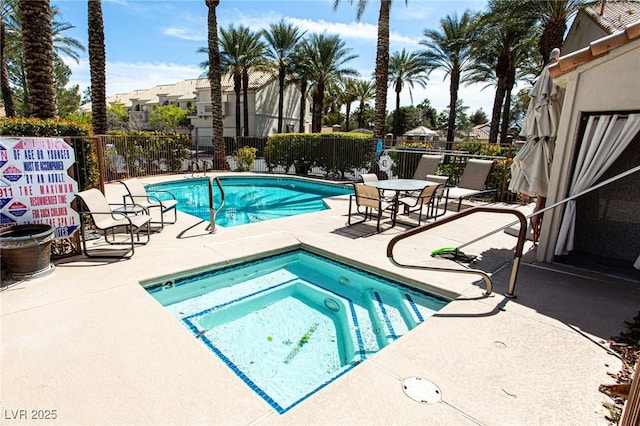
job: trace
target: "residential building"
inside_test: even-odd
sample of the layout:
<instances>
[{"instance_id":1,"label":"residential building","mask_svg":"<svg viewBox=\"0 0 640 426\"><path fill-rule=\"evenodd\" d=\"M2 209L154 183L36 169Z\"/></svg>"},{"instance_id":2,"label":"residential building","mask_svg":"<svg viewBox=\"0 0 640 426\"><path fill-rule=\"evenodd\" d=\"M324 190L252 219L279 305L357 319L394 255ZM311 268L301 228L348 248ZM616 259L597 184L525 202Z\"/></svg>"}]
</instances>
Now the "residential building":
<instances>
[{"instance_id":1,"label":"residential building","mask_svg":"<svg viewBox=\"0 0 640 426\"><path fill-rule=\"evenodd\" d=\"M212 115L210 86L208 79L189 79L173 84L158 85L148 89L140 89L107 97L107 105L111 106L119 102L129 109L129 126L133 129L144 130L149 128L149 115L154 107L172 104L184 109L195 107L195 112L189 116L191 123L191 129L184 129L191 132L192 137L207 145L212 135ZM248 95L249 115L248 123L243 123L244 111L242 92L240 95L241 131L247 126L249 136L268 136L277 133L279 88L277 78L271 74L260 72L252 72L249 77ZM288 84L284 89L283 132L309 132L311 119L310 112L311 99L307 99L304 117L304 128L300 130L300 103L301 97L299 87L294 84ZM235 110L236 100L232 75L224 75L222 81L222 109L224 136L236 136L236 117ZM80 106L80 112L91 113L91 103Z\"/></svg>"},{"instance_id":2,"label":"residential building","mask_svg":"<svg viewBox=\"0 0 640 426\"><path fill-rule=\"evenodd\" d=\"M248 93L249 117L248 123L243 123L244 111L242 93L240 94L241 128L243 135L245 126L249 126L248 136L267 136L277 133L278 107L279 91L277 78L270 74L259 72L252 72L249 77ZM309 132L311 119L310 110L311 100L307 98L304 129L300 130L300 91L298 86L294 84L285 85L283 117L283 132ZM194 138L212 137L211 115L211 97L209 80L201 80L195 91L196 99L196 115L191 117ZM233 87L233 79L231 75L225 75L222 80L223 105L223 118L224 136L236 136L236 116L235 112L236 96Z\"/></svg>"},{"instance_id":3,"label":"residential building","mask_svg":"<svg viewBox=\"0 0 640 426\"><path fill-rule=\"evenodd\" d=\"M551 168L547 204L549 206L623 173L638 167L640 160L640 81L637 74L640 67L640 13L634 13L635 22L601 38L590 41L586 46L560 58L549 70L554 83L565 89L565 93ZM537 260L547 262L565 258L607 265L614 270L625 266L640 269L640 230L637 213L640 206L640 173L636 172L577 198L575 203L548 211L544 215ZM582 25L575 25L566 40L588 40L584 33L593 29L584 20ZM618 7L618 3L607 3L605 8ZM584 9L588 10L599 5L592 5Z\"/></svg>"},{"instance_id":4,"label":"residential building","mask_svg":"<svg viewBox=\"0 0 640 426\"><path fill-rule=\"evenodd\" d=\"M561 55L566 55L589 46L591 42L600 39L616 32L625 31L626 27L640 20L640 2L636 1L627 1L605 2L603 1L582 6L577 13L574 19L561 48Z\"/></svg>"},{"instance_id":5,"label":"residential building","mask_svg":"<svg viewBox=\"0 0 640 426\"><path fill-rule=\"evenodd\" d=\"M481 141L486 142L489 140L490 128L490 123L486 123L482 124L478 124L472 127L471 131L469 133L469 138L473 140Z\"/></svg>"}]
</instances>

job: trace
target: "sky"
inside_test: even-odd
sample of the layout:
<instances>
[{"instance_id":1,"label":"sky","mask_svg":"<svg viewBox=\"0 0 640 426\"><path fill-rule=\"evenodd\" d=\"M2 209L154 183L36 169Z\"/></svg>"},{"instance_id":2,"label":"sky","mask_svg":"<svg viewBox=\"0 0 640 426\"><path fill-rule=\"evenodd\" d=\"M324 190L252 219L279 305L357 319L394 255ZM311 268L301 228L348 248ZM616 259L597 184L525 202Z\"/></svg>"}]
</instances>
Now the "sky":
<instances>
[{"instance_id":1,"label":"sky","mask_svg":"<svg viewBox=\"0 0 640 426\"><path fill-rule=\"evenodd\" d=\"M202 76L203 71L199 64L207 60L206 54L197 53L198 49L207 45L207 8L204 0L169 0L165 1L137 0L103 0L102 5L107 66L106 71L106 87L108 96L140 89L147 89L159 84L169 84ZM356 21L356 7L348 0L341 0L335 10L333 0L221 0L217 10L218 28L245 25L256 32L282 20L293 23L308 34L319 33L338 34L357 57L346 65L359 71L361 78L372 78L375 67L378 10L380 2L371 0L360 21ZM390 21L390 53L404 49L410 52L421 51L424 29L440 29L440 20L448 15L462 15L466 9L476 13L486 8L486 0L460 1L410 0L406 2L395 0L392 5ZM449 101L449 80L441 70L431 72L426 88L415 86L410 90L406 87L401 94L401 106L417 105L427 97L438 113L447 108ZM63 33L79 41L88 49L87 0L52 0L51 4L60 10L62 16L57 19L76 27ZM490 117L495 89L480 84L460 87L459 95L470 114L481 108ZM81 93L90 85L88 51L81 53L79 64L69 58L64 59L72 69L71 85L79 84ZM395 92L390 88L388 92L387 112L395 110Z\"/></svg>"}]
</instances>

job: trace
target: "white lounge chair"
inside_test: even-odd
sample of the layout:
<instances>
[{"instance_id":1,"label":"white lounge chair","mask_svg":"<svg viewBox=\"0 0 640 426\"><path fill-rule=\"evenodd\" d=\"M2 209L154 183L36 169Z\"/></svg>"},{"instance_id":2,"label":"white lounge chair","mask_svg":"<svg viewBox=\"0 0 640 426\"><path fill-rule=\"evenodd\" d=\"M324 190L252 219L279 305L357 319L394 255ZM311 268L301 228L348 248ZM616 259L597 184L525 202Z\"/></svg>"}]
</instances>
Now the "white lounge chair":
<instances>
[{"instance_id":1,"label":"white lounge chair","mask_svg":"<svg viewBox=\"0 0 640 426\"><path fill-rule=\"evenodd\" d=\"M83 253L88 257L113 258L125 258L133 256L136 244L145 244L149 241L151 217L144 213L143 207L120 204L110 204L106 198L99 190L94 188L77 193L76 197L80 199L87 209L79 211L81 222ZM101 232L106 242L111 245L126 245L130 248L123 254L113 254L114 250L104 250L97 254L93 254L87 249L84 216L89 215L92 219L95 230ZM116 234L120 234L124 231L128 236L127 240L116 239ZM146 239L140 240L140 231L146 233ZM120 206L114 210L112 206Z\"/></svg>"},{"instance_id":2,"label":"white lounge chair","mask_svg":"<svg viewBox=\"0 0 640 426\"><path fill-rule=\"evenodd\" d=\"M166 194L168 199L162 199L152 194L148 193L145 187L139 179L134 178L126 180L120 181L125 187L128 194L124 196L124 204L136 204L142 206L151 216L151 209L157 209L160 213L160 222L152 220L151 224L160 224L162 229L165 224L174 224L177 220L177 202L175 195L168 191L153 191L153 193L161 193ZM173 210L173 219L170 221L166 221L164 215Z\"/></svg>"}]
</instances>

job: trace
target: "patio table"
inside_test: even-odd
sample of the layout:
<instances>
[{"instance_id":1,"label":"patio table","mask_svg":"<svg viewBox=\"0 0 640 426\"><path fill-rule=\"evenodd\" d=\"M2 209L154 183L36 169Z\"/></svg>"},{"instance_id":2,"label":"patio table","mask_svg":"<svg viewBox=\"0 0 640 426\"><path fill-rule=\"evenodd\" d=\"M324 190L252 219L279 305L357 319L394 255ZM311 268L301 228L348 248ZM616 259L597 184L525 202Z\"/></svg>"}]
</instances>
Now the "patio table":
<instances>
[{"instance_id":1,"label":"patio table","mask_svg":"<svg viewBox=\"0 0 640 426\"><path fill-rule=\"evenodd\" d=\"M394 191L392 217L392 226L395 226L396 222L397 213L399 206L399 198L401 193L404 193L417 191L421 191L425 188L432 185L439 185L439 182L417 179L390 179L386 180L370 181L363 183L366 185L378 188L379 190L386 191Z\"/></svg>"}]
</instances>

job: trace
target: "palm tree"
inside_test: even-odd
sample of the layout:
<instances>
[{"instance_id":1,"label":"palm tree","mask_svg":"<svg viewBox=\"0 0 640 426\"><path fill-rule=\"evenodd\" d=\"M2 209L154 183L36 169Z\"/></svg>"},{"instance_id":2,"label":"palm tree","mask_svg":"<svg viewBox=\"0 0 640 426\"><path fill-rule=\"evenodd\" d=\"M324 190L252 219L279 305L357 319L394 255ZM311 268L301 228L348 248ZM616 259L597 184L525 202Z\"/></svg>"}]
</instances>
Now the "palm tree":
<instances>
[{"instance_id":1,"label":"palm tree","mask_svg":"<svg viewBox=\"0 0 640 426\"><path fill-rule=\"evenodd\" d=\"M560 48L563 42L567 27L567 23L570 17L578 10L580 6L586 2L585 0L534 0L536 1L529 0L526 2L532 2L538 9L541 17L543 29L539 42L539 52L543 60L545 65L549 62L551 51L555 48Z\"/></svg>"},{"instance_id":2,"label":"palm tree","mask_svg":"<svg viewBox=\"0 0 640 426\"><path fill-rule=\"evenodd\" d=\"M15 117L15 110L7 66L7 60L8 56L7 48L8 46L7 39L20 37L16 34L20 31L19 19L17 15L17 0L3 0L1 6L0 15L0 85L5 112L6 117Z\"/></svg>"},{"instance_id":3,"label":"palm tree","mask_svg":"<svg viewBox=\"0 0 640 426\"><path fill-rule=\"evenodd\" d=\"M287 76L293 72L292 69L293 55L298 44L304 35L297 26L282 20L276 24L271 24L268 30L263 30L263 35L267 43L269 48L266 53L266 57L274 61L277 69L279 89L278 110L277 132L282 134L283 124L284 102L284 92Z\"/></svg>"},{"instance_id":4,"label":"palm tree","mask_svg":"<svg viewBox=\"0 0 640 426\"><path fill-rule=\"evenodd\" d=\"M358 80L351 77L347 77L342 80L342 91L340 96L342 101L345 105L345 130L347 133L350 129L350 119L351 107L352 103L357 100L357 95L355 91L355 86Z\"/></svg>"},{"instance_id":5,"label":"palm tree","mask_svg":"<svg viewBox=\"0 0 640 426\"><path fill-rule=\"evenodd\" d=\"M240 101L240 95L242 91L244 103L244 136L248 136L249 129L248 120L248 96L249 74L252 68L260 68L264 62L263 55L266 49L266 45L260 40L261 33L251 31L247 26L241 26L236 29L233 24L227 29L221 29L220 46L223 50L220 52L222 71L233 74L234 90L236 97L236 137L242 136L240 118L241 114Z\"/></svg>"},{"instance_id":6,"label":"palm tree","mask_svg":"<svg viewBox=\"0 0 640 426\"><path fill-rule=\"evenodd\" d=\"M342 104L341 96L342 90L341 81L338 79L333 79L328 81L325 87L325 93L322 111L322 125L328 126L341 125L342 119L341 121L340 111Z\"/></svg>"},{"instance_id":7,"label":"palm tree","mask_svg":"<svg viewBox=\"0 0 640 426\"><path fill-rule=\"evenodd\" d=\"M99 135L107 133L106 83L106 77L105 64L106 60L104 36L104 29L101 4L101 0L88 0L88 25L89 53L91 84L92 114L92 125L94 133Z\"/></svg>"},{"instance_id":8,"label":"palm tree","mask_svg":"<svg viewBox=\"0 0 640 426\"><path fill-rule=\"evenodd\" d=\"M457 14L447 16L440 21L440 30L425 29L423 34L427 38L419 42L427 48L422 54L429 70L442 69L450 78L450 91L449 114L447 129L447 139L446 150L452 149L455 131L456 108L460 83L465 81L466 75L472 62L471 47L474 36L472 22L472 14L466 10L458 20Z\"/></svg>"},{"instance_id":9,"label":"palm tree","mask_svg":"<svg viewBox=\"0 0 640 426\"><path fill-rule=\"evenodd\" d=\"M353 76L358 75L357 70L342 67L348 62L358 56L350 53L351 49L346 48L344 42L336 35L314 34L302 44L303 54L308 57L308 69L309 77L314 86L313 103L312 132L320 132L322 124L322 111L324 103L324 96L325 88L329 81L351 75Z\"/></svg>"},{"instance_id":10,"label":"palm tree","mask_svg":"<svg viewBox=\"0 0 640 426\"><path fill-rule=\"evenodd\" d=\"M306 103L309 90L309 78L310 60L306 51L302 48L304 41L297 46L292 55L292 72L293 82L299 85L301 95L300 102L299 133L304 133L305 131Z\"/></svg>"},{"instance_id":11,"label":"palm tree","mask_svg":"<svg viewBox=\"0 0 640 426\"><path fill-rule=\"evenodd\" d=\"M530 68L530 62L535 56L534 44L530 28L534 27L536 16L530 9L524 8L521 4L506 0L494 0L489 3L489 10L478 22L478 43L474 44L473 54L476 59L471 68L471 73L468 78L468 82L484 82L491 81L496 85L489 137L489 143L497 143L499 133L502 141L506 139L509 122L511 93L517 77L521 76L520 70Z\"/></svg>"},{"instance_id":12,"label":"palm tree","mask_svg":"<svg viewBox=\"0 0 640 426\"><path fill-rule=\"evenodd\" d=\"M400 132L400 94L404 86L408 84L412 105L413 101L411 89L416 84L424 88L428 80L424 62L420 54L416 52L410 54L404 49L400 52L395 52L391 55L389 63L389 84L393 86L396 94L396 105L394 115L393 133L397 136Z\"/></svg>"},{"instance_id":13,"label":"palm tree","mask_svg":"<svg viewBox=\"0 0 640 426\"><path fill-rule=\"evenodd\" d=\"M18 0L2 0L1 4L2 16L2 24L4 24L3 41L5 45L2 62L2 72L6 72L9 83L6 84L3 95L5 102L13 104L16 113L28 115L27 88L27 81L25 69L24 53L25 49L23 44L22 29ZM57 20L61 15L60 10L54 6L50 8L52 17L51 26L54 57L54 79L57 90L64 91L63 82L58 80L56 76L69 73L68 69L60 58L60 54L64 54L79 63L79 53L85 50L84 46L77 40L63 35L64 32L75 27L67 23ZM58 105L58 109L63 108L62 104ZM14 97L18 101L14 103ZM13 85L13 89L9 84Z\"/></svg>"},{"instance_id":14,"label":"palm tree","mask_svg":"<svg viewBox=\"0 0 640 426\"><path fill-rule=\"evenodd\" d=\"M358 119L358 128L367 128L364 119L365 106L367 102L375 98L376 93L375 88L375 82L371 80L357 80L354 86L354 91L356 96L356 100L359 102Z\"/></svg>"},{"instance_id":15,"label":"palm tree","mask_svg":"<svg viewBox=\"0 0 640 426\"><path fill-rule=\"evenodd\" d=\"M391 0L380 0L380 7L378 19L377 47L376 54L375 80L376 84L375 101L374 136L377 138L383 138L385 131L387 93L388 77L389 49L389 31L390 27L389 23L391 3ZM350 4L357 2L357 12L356 16L359 21L368 3L368 0L349 0ZM334 11L337 7L340 0L334 0Z\"/></svg>"},{"instance_id":16,"label":"palm tree","mask_svg":"<svg viewBox=\"0 0 640 426\"><path fill-rule=\"evenodd\" d=\"M212 121L213 167L217 170L228 170L229 166L225 157L225 149L223 132L222 109L221 66L219 47L216 9L219 4L219 0L204 0L208 9L208 48L209 66L208 75L211 91L212 113Z\"/></svg>"},{"instance_id":17,"label":"palm tree","mask_svg":"<svg viewBox=\"0 0 640 426\"><path fill-rule=\"evenodd\" d=\"M241 104L240 104L242 84L242 70L243 70L241 54L240 39L240 33L243 27L237 29L232 25L227 29L220 29L220 51L219 55L221 70L224 73L229 73L233 76L235 99L235 118L236 128L235 133L236 137L242 136L241 123Z\"/></svg>"},{"instance_id":18,"label":"palm tree","mask_svg":"<svg viewBox=\"0 0 640 426\"><path fill-rule=\"evenodd\" d=\"M267 47L261 40L261 32L253 32L244 26L241 34L242 58L241 56L242 70L243 108L244 116L244 136L249 136L249 104L248 99L249 79L249 75L252 70L258 71L267 69L263 56Z\"/></svg>"},{"instance_id":19,"label":"palm tree","mask_svg":"<svg viewBox=\"0 0 640 426\"><path fill-rule=\"evenodd\" d=\"M22 26L22 35L24 50L24 60L27 84L27 103L30 116L43 119L48 119L56 116L56 106L54 72L53 67L54 57L51 18L51 9L49 0L35 1L19 0L19 9Z\"/></svg>"}]
</instances>

